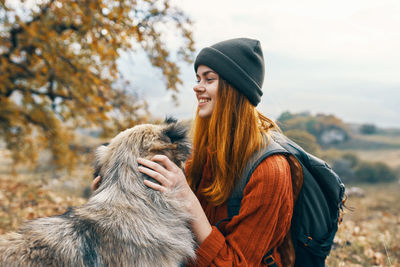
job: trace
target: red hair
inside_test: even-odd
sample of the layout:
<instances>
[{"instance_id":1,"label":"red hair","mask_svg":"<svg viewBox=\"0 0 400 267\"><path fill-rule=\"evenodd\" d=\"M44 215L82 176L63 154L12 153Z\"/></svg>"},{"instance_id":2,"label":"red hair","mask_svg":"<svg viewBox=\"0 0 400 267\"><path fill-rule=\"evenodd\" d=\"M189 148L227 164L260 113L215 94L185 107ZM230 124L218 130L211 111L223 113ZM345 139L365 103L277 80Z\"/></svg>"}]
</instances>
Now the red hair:
<instances>
[{"instance_id":1,"label":"red hair","mask_svg":"<svg viewBox=\"0 0 400 267\"><path fill-rule=\"evenodd\" d=\"M272 128L278 129L278 126L271 120L257 111L256 109L243 94L240 93L224 80L220 78L219 80L217 98L214 109L210 117L206 118L200 118L197 113L192 129L193 139L193 153L186 170L188 182L192 189L195 190L201 178L204 167L207 160L207 156L210 157L211 169L214 179L210 186L202 189L202 192L211 204L218 205L224 203L228 198L245 166L250 156L263 145L264 140L263 133L267 133Z\"/></svg>"}]
</instances>

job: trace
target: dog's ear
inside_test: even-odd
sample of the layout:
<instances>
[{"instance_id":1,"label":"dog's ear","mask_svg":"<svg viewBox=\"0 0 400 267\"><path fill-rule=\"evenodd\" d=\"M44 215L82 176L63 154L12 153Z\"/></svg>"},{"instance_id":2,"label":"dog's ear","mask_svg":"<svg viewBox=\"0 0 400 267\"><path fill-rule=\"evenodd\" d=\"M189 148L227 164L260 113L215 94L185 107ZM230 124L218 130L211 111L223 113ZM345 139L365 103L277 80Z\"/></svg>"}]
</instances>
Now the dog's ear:
<instances>
[{"instance_id":1,"label":"dog's ear","mask_svg":"<svg viewBox=\"0 0 400 267\"><path fill-rule=\"evenodd\" d=\"M177 123L177 119L171 116L172 117L168 116L165 118L165 119L164 123L166 124Z\"/></svg>"},{"instance_id":2,"label":"dog's ear","mask_svg":"<svg viewBox=\"0 0 400 267\"><path fill-rule=\"evenodd\" d=\"M183 140L186 139L187 135L188 129L186 126L181 123L174 122L170 122L163 130L163 134L164 134L170 139L172 143L178 142Z\"/></svg>"}]
</instances>

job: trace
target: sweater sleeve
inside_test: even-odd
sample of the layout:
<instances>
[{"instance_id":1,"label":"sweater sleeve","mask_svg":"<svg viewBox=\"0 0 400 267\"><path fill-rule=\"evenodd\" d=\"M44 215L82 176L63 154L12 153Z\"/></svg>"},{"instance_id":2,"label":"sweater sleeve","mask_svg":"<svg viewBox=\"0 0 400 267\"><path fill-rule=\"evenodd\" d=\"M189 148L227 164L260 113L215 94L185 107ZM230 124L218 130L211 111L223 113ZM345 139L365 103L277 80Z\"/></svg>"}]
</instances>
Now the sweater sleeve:
<instances>
[{"instance_id":1,"label":"sweater sleeve","mask_svg":"<svg viewBox=\"0 0 400 267\"><path fill-rule=\"evenodd\" d=\"M289 163L283 155L274 155L264 160L254 171L244 191L240 211L238 215L233 217L230 222L220 227L221 231L213 225L211 233L197 249L197 255L196 266L262 266L262 258L271 248L275 248L280 245L289 229L293 210L293 198ZM279 267L280 265L280 257L276 249L273 256Z\"/></svg>"}]
</instances>

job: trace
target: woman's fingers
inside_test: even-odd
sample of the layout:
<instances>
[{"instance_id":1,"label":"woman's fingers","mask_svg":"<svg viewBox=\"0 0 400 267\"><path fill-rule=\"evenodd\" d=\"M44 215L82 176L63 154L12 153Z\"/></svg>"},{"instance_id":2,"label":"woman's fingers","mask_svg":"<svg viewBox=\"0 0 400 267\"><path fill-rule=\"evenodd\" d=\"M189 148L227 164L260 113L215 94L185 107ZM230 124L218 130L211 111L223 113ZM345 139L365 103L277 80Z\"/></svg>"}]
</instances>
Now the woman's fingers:
<instances>
[{"instance_id":1,"label":"woman's fingers","mask_svg":"<svg viewBox=\"0 0 400 267\"><path fill-rule=\"evenodd\" d=\"M141 166L139 166L138 169L141 172L153 178L157 181L162 185L168 187L169 187L171 183L170 182L166 177L158 172L148 168Z\"/></svg>"},{"instance_id":2,"label":"woman's fingers","mask_svg":"<svg viewBox=\"0 0 400 267\"><path fill-rule=\"evenodd\" d=\"M155 183L148 180L144 180L144 184L149 187L155 190L162 192L166 192L166 188L160 185Z\"/></svg>"},{"instance_id":3,"label":"woman's fingers","mask_svg":"<svg viewBox=\"0 0 400 267\"><path fill-rule=\"evenodd\" d=\"M176 165L175 163L170 160L167 156L163 155L154 155L151 160L154 161L161 163L167 170L172 171L176 171L177 166Z\"/></svg>"},{"instance_id":4,"label":"woman's fingers","mask_svg":"<svg viewBox=\"0 0 400 267\"><path fill-rule=\"evenodd\" d=\"M142 158L138 158L137 161L141 166L138 167L139 171L151 177L162 185L158 185L155 183L150 184L151 182L145 182L145 184L152 188L156 190L165 192L166 190L170 189L187 184L185 176L180 168L165 155L155 155L150 160Z\"/></svg>"},{"instance_id":5,"label":"woman's fingers","mask_svg":"<svg viewBox=\"0 0 400 267\"><path fill-rule=\"evenodd\" d=\"M101 180L101 176L97 176L92 182L91 187L92 191L94 191L99 187Z\"/></svg>"},{"instance_id":6,"label":"woman's fingers","mask_svg":"<svg viewBox=\"0 0 400 267\"><path fill-rule=\"evenodd\" d=\"M167 171L163 166L151 160L146 159L142 158L138 158L137 161L137 162L145 167L146 167L155 171L163 175L165 175Z\"/></svg>"}]
</instances>

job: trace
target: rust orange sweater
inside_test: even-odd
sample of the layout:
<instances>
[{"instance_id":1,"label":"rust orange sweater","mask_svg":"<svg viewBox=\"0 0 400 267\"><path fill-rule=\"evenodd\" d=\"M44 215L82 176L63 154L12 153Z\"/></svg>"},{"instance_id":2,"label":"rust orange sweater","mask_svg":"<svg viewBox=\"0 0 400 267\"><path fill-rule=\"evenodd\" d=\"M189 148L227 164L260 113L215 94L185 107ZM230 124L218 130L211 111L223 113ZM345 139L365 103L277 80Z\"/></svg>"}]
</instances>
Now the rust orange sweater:
<instances>
[{"instance_id":1,"label":"rust orange sweater","mask_svg":"<svg viewBox=\"0 0 400 267\"><path fill-rule=\"evenodd\" d=\"M276 248L280 245L289 229L293 210L293 198L291 177L289 164L283 155L273 155L264 160L254 171L244 191L241 208L238 216L234 216L230 222L220 226L218 230L214 225L221 220L227 218L227 209L226 204L216 206L210 205L198 189L196 194L212 226L212 232L197 249L197 261L188 266L264 266L261 259L273 246L274 250L273 256L277 264L281 266L280 256ZM210 184L213 178L207 163L200 182L199 189Z\"/></svg>"}]
</instances>

